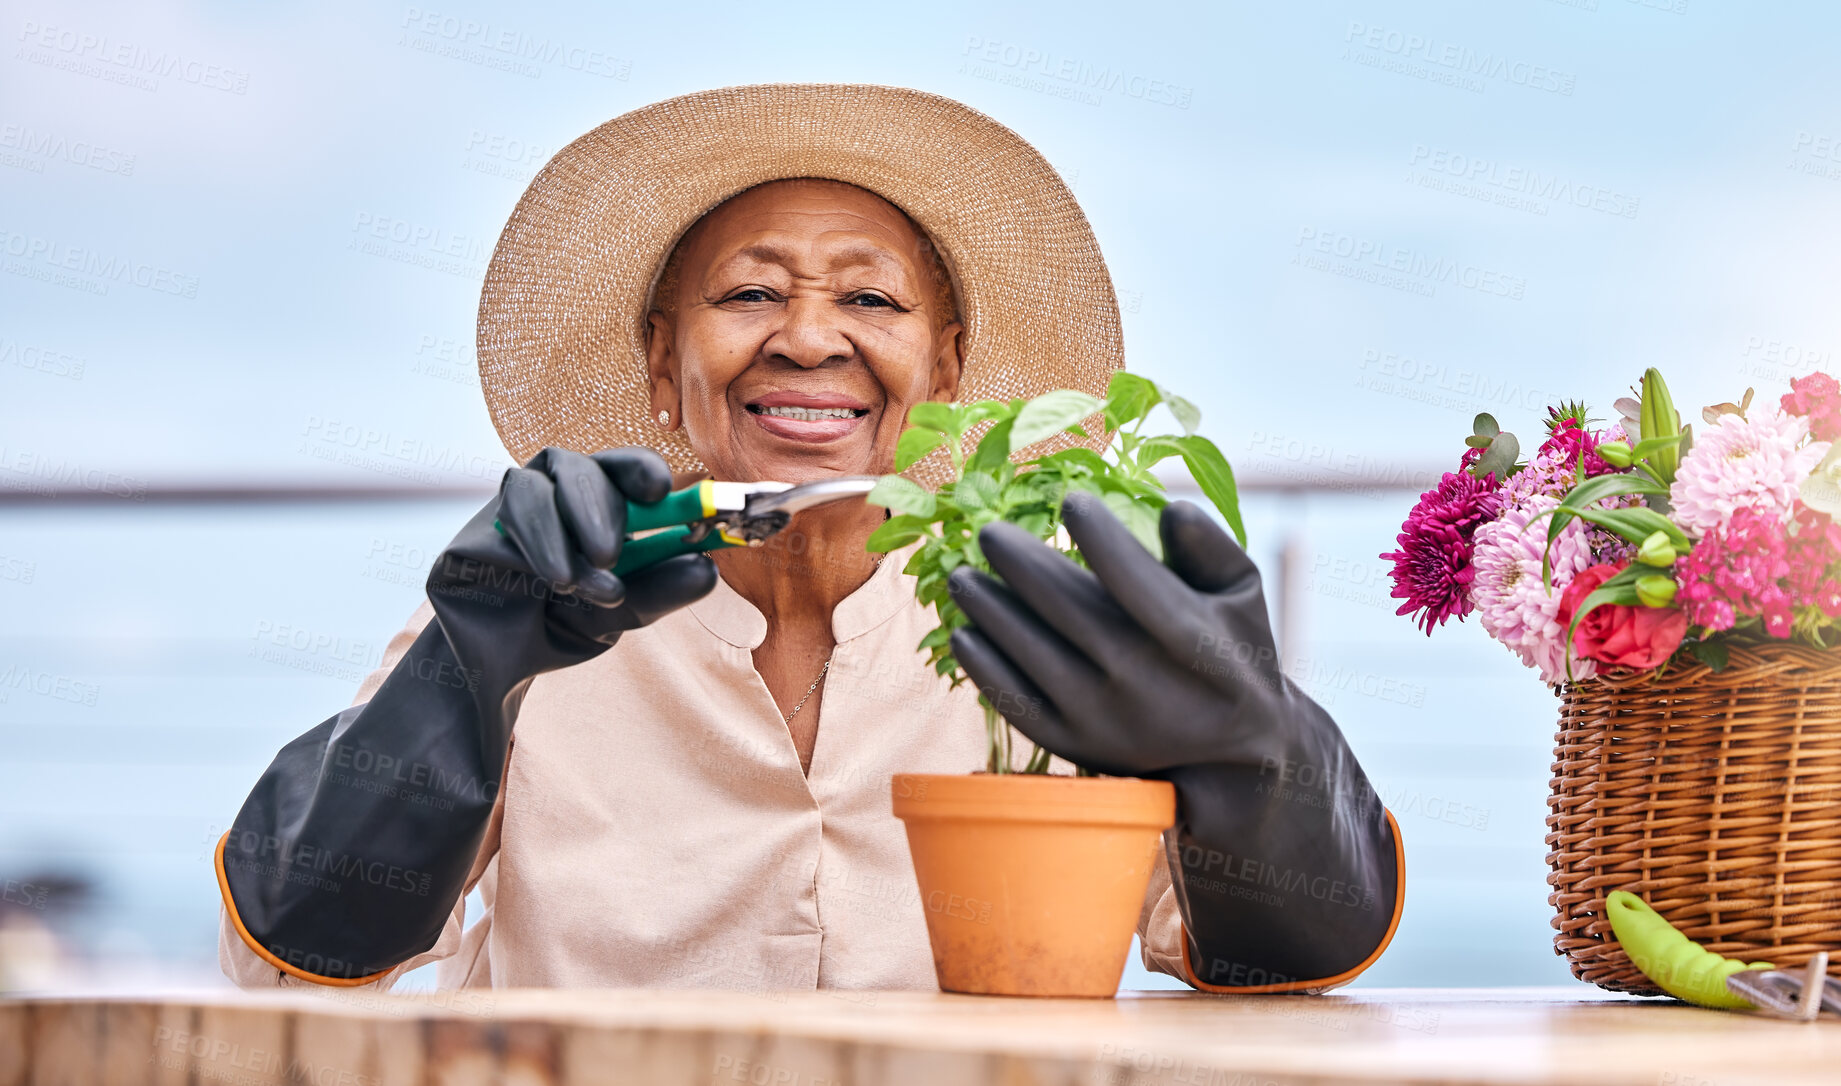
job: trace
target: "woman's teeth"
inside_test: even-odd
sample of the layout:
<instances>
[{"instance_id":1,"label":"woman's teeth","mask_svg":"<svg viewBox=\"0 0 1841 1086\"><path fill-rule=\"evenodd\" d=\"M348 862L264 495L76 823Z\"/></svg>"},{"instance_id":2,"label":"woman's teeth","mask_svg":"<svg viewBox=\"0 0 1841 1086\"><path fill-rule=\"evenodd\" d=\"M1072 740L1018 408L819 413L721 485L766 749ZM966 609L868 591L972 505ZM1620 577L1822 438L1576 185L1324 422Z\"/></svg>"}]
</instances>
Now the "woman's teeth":
<instances>
[{"instance_id":1,"label":"woman's teeth","mask_svg":"<svg viewBox=\"0 0 1841 1086\"><path fill-rule=\"evenodd\" d=\"M805 421L816 421L854 418L867 412L848 408L816 408L785 406L764 407L759 405L749 405L748 409L754 413L767 416Z\"/></svg>"}]
</instances>

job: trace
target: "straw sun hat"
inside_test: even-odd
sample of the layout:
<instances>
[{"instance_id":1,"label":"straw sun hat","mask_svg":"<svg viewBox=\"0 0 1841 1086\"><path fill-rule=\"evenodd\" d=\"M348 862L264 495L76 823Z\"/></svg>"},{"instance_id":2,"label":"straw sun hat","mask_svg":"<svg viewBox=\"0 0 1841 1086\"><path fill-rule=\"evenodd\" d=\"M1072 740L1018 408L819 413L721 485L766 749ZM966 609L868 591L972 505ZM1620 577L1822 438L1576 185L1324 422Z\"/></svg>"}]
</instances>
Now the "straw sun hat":
<instances>
[{"instance_id":1,"label":"straw sun hat","mask_svg":"<svg viewBox=\"0 0 1841 1086\"><path fill-rule=\"evenodd\" d=\"M868 85L774 84L712 90L670 99L619 116L570 143L540 171L515 207L486 271L479 312L478 355L482 387L496 428L511 455L522 463L548 444L584 451L635 444L656 448L679 471L702 469L680 429L662 433L652 422L645 358L645 321L655 283L674 244L703 214L749 187L780 179L825 177L873 191L907 213L939 248L955 289L965 330L961 400L1025 398L1061 386L1099 394L1122 361L1120 322L1113 286L1089 224L1059 175L1033 147L1005 126L953 100L914 90Z\"/></svg>"}]
</instances>

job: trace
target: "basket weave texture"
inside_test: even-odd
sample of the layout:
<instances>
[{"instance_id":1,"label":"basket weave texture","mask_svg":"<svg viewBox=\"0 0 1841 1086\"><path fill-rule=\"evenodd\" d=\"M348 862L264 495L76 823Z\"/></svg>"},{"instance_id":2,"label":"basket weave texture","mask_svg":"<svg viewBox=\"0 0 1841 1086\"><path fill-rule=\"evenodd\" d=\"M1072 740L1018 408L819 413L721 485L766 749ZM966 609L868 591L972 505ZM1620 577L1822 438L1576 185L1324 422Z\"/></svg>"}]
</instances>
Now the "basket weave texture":
<instances>
[{"instance_id":1,"label":"basket weave texture","mask_svg":"<svg viewBox=\"0 0 1841 1086\"><path fill-rule=\"evenodd\" d=\"M1702 663L1671 666L1666 674L1618 673L1564 686L1547 823L1556 952L1565 957L1576 977L1612 991L1662 995L1618 947L1605 914L1605 895L1621 889L1638 895L1693 941L1718 954L1796 967L1822 949L1836 956L1831 971L1841 976L1841 731L1841 649L1826 651L1787 644L1731 649L1729 666L1718 673Z\"/></svg>"}]
</instances>

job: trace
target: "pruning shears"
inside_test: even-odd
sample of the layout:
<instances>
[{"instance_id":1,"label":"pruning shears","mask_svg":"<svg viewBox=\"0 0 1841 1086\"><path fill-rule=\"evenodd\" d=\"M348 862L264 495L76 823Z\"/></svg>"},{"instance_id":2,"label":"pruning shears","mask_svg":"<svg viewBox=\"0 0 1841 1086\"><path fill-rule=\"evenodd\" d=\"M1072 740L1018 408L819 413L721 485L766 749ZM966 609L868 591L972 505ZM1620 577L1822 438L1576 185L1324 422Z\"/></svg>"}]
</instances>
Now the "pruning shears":
<instances>
[{"instance_id":1,"label":"pruning shears","mask_svg":"<svg viewBox=\"0 0 1841 1086\"><path fill-rule=\"evenodd\" d=\"M880 480L874 476L838 476L795 485L781 482L731 482L704 480L679 490L654 503L628 502L626 520L627 536L612 572L624 576L678 555L736 546L757 546L786 527L792 516L813 506L866 495Z\"/></svg>"}]
</instances>

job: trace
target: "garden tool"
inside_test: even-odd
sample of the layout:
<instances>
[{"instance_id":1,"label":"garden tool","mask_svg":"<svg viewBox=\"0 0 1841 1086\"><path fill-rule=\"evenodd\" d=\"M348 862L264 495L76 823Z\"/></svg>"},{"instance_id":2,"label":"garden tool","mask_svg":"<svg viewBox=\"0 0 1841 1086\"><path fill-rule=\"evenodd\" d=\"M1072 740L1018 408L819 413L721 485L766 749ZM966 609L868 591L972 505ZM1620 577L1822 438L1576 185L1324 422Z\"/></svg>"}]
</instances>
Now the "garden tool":
<instances>
[{"instance_id":1,"label":"garden tool","mask_svg":"<svg viewBox=\"0 0 1841 1086\"><path fill-rule=\"evenodd\" d=\"M626 528L629 536L612 571L619 576L648 567L675 555L734 546L760 546L767 538L783 529L794 514L817 505L866 495L880 480L874 476L837 476L796 485L777 482L740 483L705 480L675 492L658 502L649 504L628 502ZM634 534L658 528L645 535Z\"/></svg>"},{"instance_id":2,"label":"garden tool","mask_svg":"<svg viewBox=\"0 0 1841 1086\"><path fill-rule=\"evenodd\" d=\"M1726 978L1727 987L1733 994L1750 1002L1760 1011L1770 1016L1811 1022L1824 1012L1841 1015L1841 979L1827 977L1828 955L1826 951L1816 953L1802 970L1742 971Z\"/></svg>"}]
</instances>

